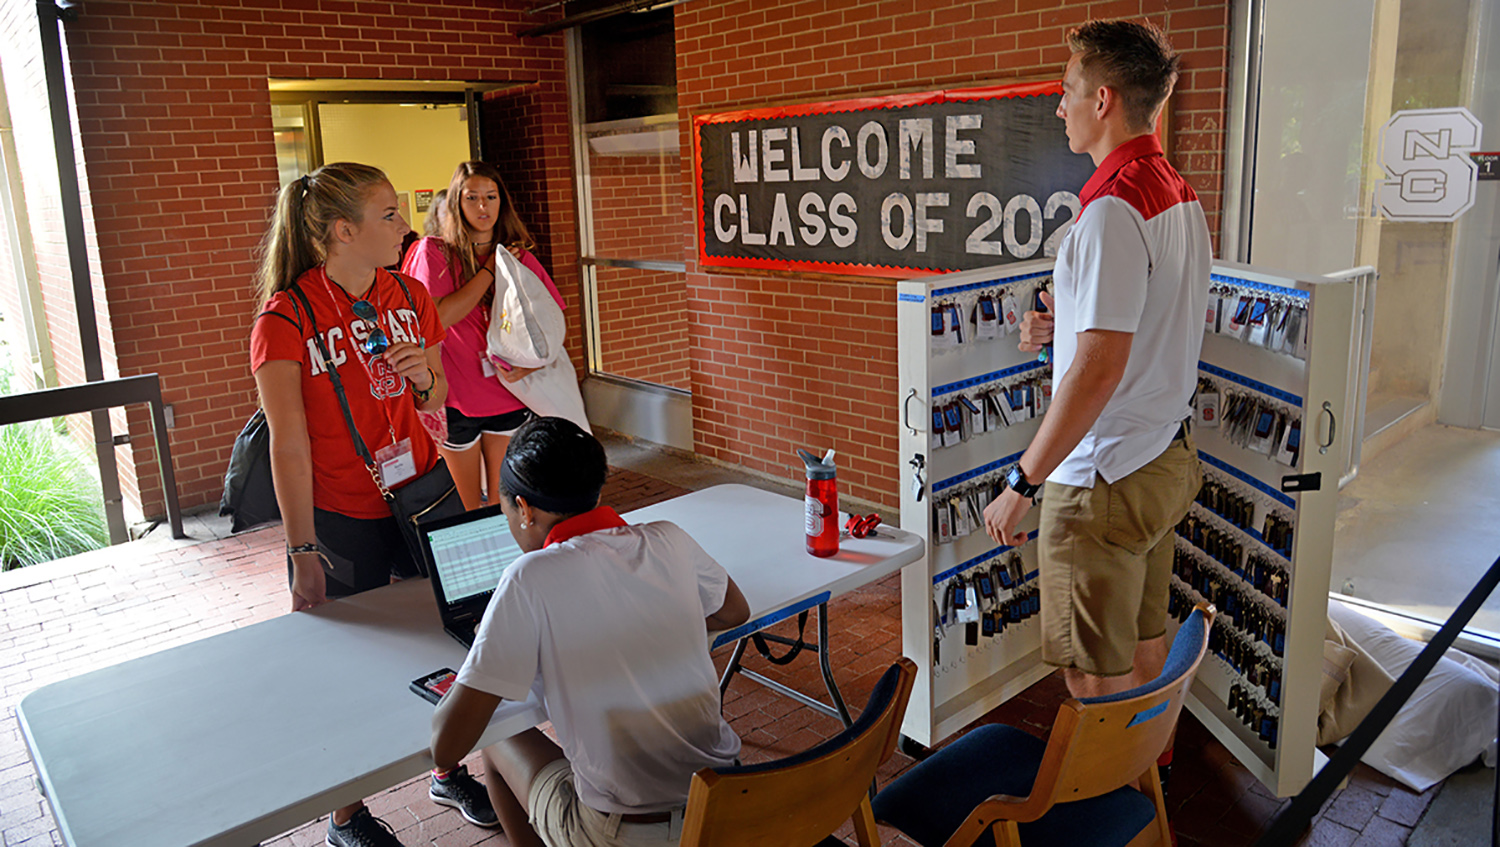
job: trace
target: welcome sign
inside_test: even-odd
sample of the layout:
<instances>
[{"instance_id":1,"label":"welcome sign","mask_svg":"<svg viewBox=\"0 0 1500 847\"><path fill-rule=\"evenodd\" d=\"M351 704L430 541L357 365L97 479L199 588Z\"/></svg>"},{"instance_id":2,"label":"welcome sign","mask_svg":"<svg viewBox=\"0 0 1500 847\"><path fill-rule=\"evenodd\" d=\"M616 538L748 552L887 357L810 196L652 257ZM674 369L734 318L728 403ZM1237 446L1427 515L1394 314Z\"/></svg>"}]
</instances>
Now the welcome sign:
<instances>
[{"instance_id":1,"label":"welcome sign","mask_svg":"<svg viewBox=\"0 0 1500 847\"><path fill-rule=\"evenodd\" d=\"M1054 115L1061 98L1060 81L873 98L695 116L693 124L700 264L706 266L795 270L893 277L912 271L953 271L1055 255L1065 229L1080 211L1078 193L1095 168L1088 156L1069 152L1063 121Z\"/></svg>"}]
</instances>

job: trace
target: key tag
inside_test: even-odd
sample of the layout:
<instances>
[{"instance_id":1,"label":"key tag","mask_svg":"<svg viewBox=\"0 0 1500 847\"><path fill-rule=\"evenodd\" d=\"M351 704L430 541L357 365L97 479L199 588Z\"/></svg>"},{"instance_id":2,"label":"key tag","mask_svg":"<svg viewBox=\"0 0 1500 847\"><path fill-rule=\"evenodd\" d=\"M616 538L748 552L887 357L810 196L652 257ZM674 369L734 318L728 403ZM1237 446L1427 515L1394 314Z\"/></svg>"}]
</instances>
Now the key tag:
<instances>
[{"instance_id":1,"label":"key tag","mask_svg":"<svg viewBox=\"0 0 1500 847\"><path fill-rule=\"evenodd\" d=\"M1270 455L1275 433L1277 412L1268 406L1261 405L1255 412L1255 420L1248 447L1253 451L1269 456Z\"/></svg>"},{"instance_id":2,"label":"key tag","mask_svg":"<svg viewBox=\"0 0 1500 847\"><path fill-rule=\"evenodd\" d=\"M982 389L976 396L976 401L981 408L984 419L984 431L997 431L1001 425L998 411L994 406L988 389Z\"/></svg>"},{"instance_id":3,"label":"key tag","mask_svg":"<svg viewBox=\"0 0 1500 847\"><path fill-rule=\"evenodd\" d=\"M1252 303L1246 342L1257 346L1266 347L1269 325L1268 317L1270 308L1270 302L1268 298L1257 298Z\"/></svg>"},{"instance_id":4,"label":"key tag","mask_svg":"<svg viewBox=\"0 0 1500 847\"><path fill-rule=\"evenodd\" d=\"M1276 451L1276 459L1281 463L1289 467L1295 467L1300 449L1301 418L1295 418L1290 420L1286 428L1282 439Z\"/></svg>"},{"instance_id":5,"label":"key tag","mask_svg":"<svg viewBox=\"0 0 1500 847\"><path fill-rule=\"evenodd\" d=\"M955 496L948 499L948 507L952 522L952 534L955 539L965 537L973 533L973 529L967 511L959 497Z\"/></svg>"},{"instance_id":6,"label":"key tag","mask_svg":"<svg viewBox=\"0 0 1500 847\"><path fill-rule=\"evenodd\" d=\"M987 423L984 410L967 395L962 395L959 399L967 414L970 433L983 433L987 431Z\"/></svg>"},{"instance_id":7,"label":"key tag","mask_svg":"<svg viewBox=\"0 0 1500 847\"><path fill-rule=\"evenodd\" d=\"M955 446L963 441L962 415L959 404L955 401L943 406L944 429L942 437L942 446L947 447Z\"/></svg>"},{"instance_id":8,"label":"key tag","mask_svg":"<svg viewBox=\"0 0 1500 847\"><path fill-rule=\"evenodd\" d=\"M1243 341L1245 330L1249 320L1251 303L1251 297L1247 294L1242 294L1237 299L1233 307L1227 323L1225 334Z\"/></svg>"},{"instance_id":9,"label":"key tag","mask_svg":"<svg viewBox=\"0 0 1500 847\"><path fill-rule=\"evenodd\" d=\"M1012 418L1018 423L1028 420L1027 408L1024 389L1021 385L1016 385L1011 388L1009 393Z\"/></svg>"},{"instance_id":10,"label":"key tag","mask_svg":"<svg viewBox=\"0 0 1500 847\"><path fill-rule=\"evenodd\" d=\"M983 340L994 340L1000 335L1000 320L997 306L993 297L987 294L981 296L976 305L976 338Z\"/></svg>"},{"instance_id":11,"label":"key tag","mask_svg":"<svg viewBox=\"0 0 1500 847\"><path fill-rule=\"evenodd\" d=\"M1198 425L1209 428L1219 428L1220 406L1220 396L1215 385L1212 391L1200 389L1195 417Z\"/></svg>"},{"instance_id":12,"label":"key tag","mask_svg":"<svg viewBox=\"0 0 1500 847\"><path fill-rule=\"evenodd\" d=\"M945 446L945 435L946 427L943 406L935 403L932 408L932 426L929 439L929 449L936 449Z\"/></svg>"},{"instance_id":13,"label":"key tag","mask_svg":"<svg viewBox=\"0 0 1500 847\"><path fill-rule=\"evenodd\" d=\"M933 525L937 543L944 544L952 541L952 529L950 521L950 511L947 503L939 502L934 502L932 507L933 515Z\"/></svg>"},{"instance_id":14,"label":"key tag","mask_svg":"<svg viewBox=\"0 0 1500 847\"><path fill-rule=\"evenodd\" d=\"M963 321L959 307L954 303L948 303L944 309L947 316L948 332L953 340L953 346L959 346L965 342Z\"/></svg>"},{"instance_id":15,"label":"key tag","mask_svg":"<svg viewBox=\"0 0 1500 847\"><path fill-rule=\"evenodd\" d=\"M976 624L980 621L981 610L974 586L965 582L960 589L963 596L963 605L959 606L958 617L959 621L966 624Z\"/></svg>"},{"instance_id":16,"label":"key tag","mask_svg":"<svg viewBox=\"0 0 1500 847\"><path fill-rule=\"evenodd\" d=\"M931 309L930 345L934 351L943 351L955 347L952 336L948 333L945 306L938 304L934 304Z\"/></svg>"},{"instance_id":17,"label":"key tag","mask_svg":"<svg viewBox=\"0 0 1500 847\"><path fill-rule=\"evenodd\" d=\"M1208 298L1205 321L1205 334L1217 333L1218 316L1220 307L1220 297L1216 290L1211 290Z\"/></svg>"},{"instance_id":18,"label":"key tag","mask_svg":"<svg viewBox=\"0 0 1500 847\"><path fill-rule=\"evenodd\" d=\"M1277 351L1282 349L1284 345L1289 307L1285 301L1278 298L1273 304L1272 310L1268 318L1269 329L1265 344L1268 350Z\"/></svg>"},{"instance_id":19,"label":"key tag","mask_svg":"<svg viewBox=\"0 0 1500 847\"><path fill-rule=\"evenodd\" d=\"M1013 294L1007 293L1002 300L1003 316L1007 333L1014 333L1019 331L1021 317L1017 302Z\"/></svg>"},{"instance_id":20,"label":"key tag","mask_svg":"<svg viewBox=\"0 0 1500 847\"><path fill-rule=\"evenodd\" d=\"M1299 309L1302 318L1296 333L1295 340L1294 351L1293 355L1300 360L1306 360L1308 353L1308 320L1306 306Z\"/></svg>"},{"instance_id":21,"label":"key tag","mask_svg":"<svg viewBox=\"0 0 1500 847\"><path fill-rule=\"evenodd\" d=\"M387 488L394 487L413 477L417 474L410 438L406 438L378 450L375 455L382 481Z\"/></svg>"}]
</instances>

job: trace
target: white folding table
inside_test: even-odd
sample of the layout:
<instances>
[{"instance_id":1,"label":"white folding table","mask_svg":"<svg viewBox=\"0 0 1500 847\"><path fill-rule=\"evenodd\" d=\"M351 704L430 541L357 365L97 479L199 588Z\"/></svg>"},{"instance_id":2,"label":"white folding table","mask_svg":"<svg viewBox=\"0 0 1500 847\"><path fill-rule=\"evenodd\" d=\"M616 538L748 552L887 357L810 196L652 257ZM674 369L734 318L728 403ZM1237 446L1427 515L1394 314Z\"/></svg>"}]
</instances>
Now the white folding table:
<instances>
[{"instance_id":1,"label":"white folding table","mask_svg":"<svg viewBox=\"0 0 1500 847\"><path fill-rule=\"evenodd\" d=\"M752 618L744 625L715 635L714 648L734 643L734 652L721 680L721 694L737 673L848 725L852 722L829 665L827 603L833 598L889 575L922 558L925 543L916 535L882 525L875 535L861 539L841 538L839 553L827 558L813 557L805 548L803 501L741 485L721 485L629 513L630 521L669 520L682 527L731 574L748 600ZM752 633L817 608L818 642L764 635L764 639L789 646L798 645L817 655L822 675L832 701L831 707L756 672L742 669L739 664Z\"/></svg>"},{"instance_id":2,"label":"white folding table","mask_svg":"<svg viewBox=\"0 0 1500 847\"><path fill-rule=\"evenodd\" d=\"M442 630L428 581L412 580L235 630L45 686L25 697L17 708L19 723L64 841L75 847L175 847L179 845L250 845L428 770L431 705L410 691L407 683L441 667L459 667L465 650ZM715 638L723 644L894 572L922 556L923 543L916 535L882 527L878 537L845 540L837 557L817 560L802 549L802 501L733 484L700 491L628 514L629 521L671 520L681 526L730 571L750 602L752 622ZM536 703L503 703L479 743L486 746L546 720ZM826 644L826 608L819 617Z\"/></svg>"}]
</instances>

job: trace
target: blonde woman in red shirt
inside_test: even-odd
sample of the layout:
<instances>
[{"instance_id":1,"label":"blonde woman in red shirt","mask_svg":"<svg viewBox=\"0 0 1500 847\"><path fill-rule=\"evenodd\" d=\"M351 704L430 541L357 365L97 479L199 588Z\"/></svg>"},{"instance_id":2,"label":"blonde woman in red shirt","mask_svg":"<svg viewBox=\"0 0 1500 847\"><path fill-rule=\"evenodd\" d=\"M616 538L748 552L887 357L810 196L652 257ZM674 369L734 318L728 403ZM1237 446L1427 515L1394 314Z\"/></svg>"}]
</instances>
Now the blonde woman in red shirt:
<instances>
[{"instance_id":1,"label":"blonde woman in red shirt","mask_svg":"<svg viewBox=\"0 0 1500 847\"><path fill-rule=\"evenodd\" d=\"M434 468L441 460L416 411L441 409L448 389L439 350L445 334L427 290L384 269L398 261L403 238L410 229L399 214L395 191L381 170L361 164L336 162L293 182L280 191L258 274L262 304L251 334L251 365L269 427L272 476L285 530L292 611L308 610L331 599L389 584L393 578L415 575L418 571L389 507L355 446L314 332L320 337L343 385L354 425L379 465L385 486L396 489ZM327 841L332 846L399 847L400 841L360 802L331 813ZM498 823L481 786L462 769L434 776L433 799L460 808L471 822L492 827Z\"/></svg>"}]
</instances>

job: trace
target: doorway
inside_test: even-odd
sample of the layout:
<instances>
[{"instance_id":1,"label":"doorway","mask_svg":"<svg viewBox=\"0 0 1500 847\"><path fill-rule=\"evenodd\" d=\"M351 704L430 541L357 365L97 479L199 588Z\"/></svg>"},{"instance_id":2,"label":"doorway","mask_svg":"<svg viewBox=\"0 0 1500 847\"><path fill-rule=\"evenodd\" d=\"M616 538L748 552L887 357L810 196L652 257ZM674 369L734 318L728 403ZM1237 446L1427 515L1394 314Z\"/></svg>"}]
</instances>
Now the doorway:
<instances>
[{"instance_id":1,"label":"doorway","mask_svg":"<svg viewBox=\"0 0 1500 847\"><path fill-rule=\"evenodd\" d=\"M378 167L386 173L396 191L404 220L415 230L422 233L435 192L447 187L457 164L480 156L477 101L480 94L514 87L509 84L274 79L269 81L278 172L282 186L330 162L353 161Z\"/></svg>"}]
</instances>

